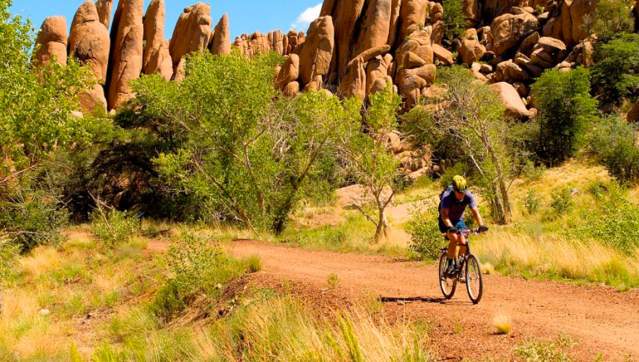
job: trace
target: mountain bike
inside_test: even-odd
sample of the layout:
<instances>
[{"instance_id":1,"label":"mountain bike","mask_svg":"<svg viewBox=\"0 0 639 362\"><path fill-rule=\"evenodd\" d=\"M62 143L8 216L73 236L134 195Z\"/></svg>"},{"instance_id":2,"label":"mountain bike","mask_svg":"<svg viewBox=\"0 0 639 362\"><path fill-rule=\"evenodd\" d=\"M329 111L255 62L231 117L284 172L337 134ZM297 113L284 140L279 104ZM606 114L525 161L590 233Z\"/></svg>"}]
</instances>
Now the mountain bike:
<instances>
[{"instance_id":1,"label":"mountain bike","mask_svg":"<svg viewBox=\"0 0 639 362\"><path fill-rule=\"evenodd\" d=\"M481 270L479 261L477 257L471 253L470 242L470 236L480 234L480 230L465 230L460 232L465 236L467 242L464 255L460 256L457 272L452 275L446 273L448 268L447 257L447 248L441 249L441 254L439 262L439 283L441 291L446 299L450 299L454 296L458 282L465 284L469 298L474 305L478 304L482 298L483 292L483 283Z\"/></svg>"}]
</instances>

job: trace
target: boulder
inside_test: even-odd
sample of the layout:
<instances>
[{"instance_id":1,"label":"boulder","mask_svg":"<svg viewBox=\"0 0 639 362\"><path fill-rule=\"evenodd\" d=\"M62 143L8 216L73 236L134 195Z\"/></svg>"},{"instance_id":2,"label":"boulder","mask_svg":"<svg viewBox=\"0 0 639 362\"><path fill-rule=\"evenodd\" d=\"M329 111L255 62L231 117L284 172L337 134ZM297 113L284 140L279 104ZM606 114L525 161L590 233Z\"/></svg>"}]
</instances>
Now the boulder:
<instances>
[{"instance_id":1,"label":"boulder","mask_svg":"<svg viewBox=\"0 0 639 362\"><path fill-rule=\"evenodd\" d=\"M293 53L293 54L288 55L286 60L283 65L276 79L276 83L279 88L283 90L292 82L296 81L299 77L299 69L300 59L298 55Z\"/></svg>"},{"instance_id":2,"label":"boulder","mask_svg":"<svg viewBox=\"0 0 639 362\"><path fill-rule=\"evenodd\" d=\"M366 87L367 85L365 64L362 58L357 57L349 63L345 77L341 81L339 85L338 92L339 96L345 98L349 98L354 97L363 102L366 97Z\"/></svg>"},{"instance_id":3,"label":"boulder","mask_svg":"<svg viewBox=\"0 0 639 362\"><path fill-rule=\"evenodd\" d=\"M165 7L164 0L152 0L145 15L143 24L144 30L144 40L143 63L142 73L147 74L158 74L167 80L171 80L173 73L173 68L172 61L169 50L169 43L164 37L165 15Z\"/></svg>"},{"instance_id":4,"label":"boulder","mask_svg":"<svg viewBox=\"0 0 639 362\"><path fill-rule=\"evenodd\" d=\"M482 18L480 0L463 0L463 8L464 14L466 19L469 24L475 26L481 22Z\"/></svg>"},{"instance_id":5,"label":"boulder","mask_svg":"<svg viewBox=\"0 0 639 362\"><path fill-rule=\"evenodd\" d=\"M538 29L539 24L536 17L526 12L523 12L517 15L505 14L494 19L491 25L491 33L493 38L492 51L499 56L515 47L519 45L523 39Z\"/></svg>"},{"instance_id":6,"label":"boulder","mask_svg":"<svg viewBox=\"0 0 639 362\"><path fill-rule=\"evenodd\" d=\"M113 0L96 0L96 6L98 13L100 22L108 29L110 25L110 21L112 10Z\"/></svg>"},{"instance_id":7,"label":"boulder","mask_svg":"<svg viewBox=\"0 0 639 362\"><path fill-rule=\"evenodd\" d=\"M436 78L436 66L433 64L427 64L418 68L410 69L403 69L399 71L396 77L397 86L400 94L404 99L405 105L407 108L411 108L419 102L423 89L428 87L433 84Z\"/></svg>"},{"instance_id":8,"label":"boulder","mask_svg":"<svg viewBox=\"0 0 639 362\"><path fill-rule=\"evenodd\" d=\"M476 29L470 28L465 31L462 37L462 43L459 49L459 53L461 57L463 63L469 65L481 59L485 53L486 49L484 45L480 44Z\"/></svg>"},{"instance_id":9,"label":"boulder","mask_svg":"<svg viewBox=\"0 0 639 362\"><path fill-rule=\"evenodd\" d=\"M392 61L392 57L389 61L380 55L369 61L368 62L366 68L366 95L368 96L376 92L384 90L390 84L392 87L392 79L389 75L389 69Z\"/></svg>"},{"instance_id":10,"label":"boulder","mask_svg":"<svg viewBox=\"0 0 639 362\"><path fill-rule=\"evenodd\" d=\"M365 13L360 21L361 25L353 54L358 54L368 49L386 45L389 37L392 11L392 0L368 0Z\"/></svg>"},{"instance_id":11,"label":"boulder","mask_svg":"<svg viewBox=\"0 0 639 362\"><path fill-rule=\"evenodd\" d=\"M111 48L109 68L108 89L108 105L109 109L117 109L135 96L130 86L131 81L139 78L143 67L144 32L143 19L143 0L129 0L127 1L120 1L113 20L111 36L112 41Z\"/></svg>"},{"instance_id":12,"label":"boulder","mask_svg":"<svg viewBox=\"0 0 639 362\"><path fill-rule=\"evenodd\" d=\"M86 64L95 76L98 82L91 90L80 95L81 105L84 112L92 112L97 106L106 110L107 103L102 85L106 82L109 58L110 46L110 39L108 30L100 21L96 6L91 0L86 0L78 9L74 17L71 28L69 39L69 57L76 59L82 64Z\"/></svg>"},{"instance_id":13,"label":"boulder","mask_svg":"<svg viewBox=\"0 0 639 362\"><path fill-rule=\"evenodd\" d=\"M353 34L356 34L356 26L363 10L366 0L349 0L347 1L329 0L324 2L321 13L321 17L327 16L331 16L334 27L334 51L335 55L330 66L330 79L335 78L335 80L342 79L346 72L348 63L352 59L353 43Z\"/></svg>"},{"instance_id":14,"label":"boulder","mask_svg":"<svg viewBox=\"0 0 639 362\"><path fill-rule=\"evenodd\" d=\"M519 52L528 56L530 55L532 51L535 46L539 41L541 37L539 33L540 32L533 32L533 33L526 37L520 45L518 51Z\"/></svg>"},{"instance_id":15,"label":"boulder","mask_svg":"<svg viewBox=\"0 0 639 362\"><path fill-rule=\"evenodd\" d=\"M528 118L532 116L531 112L527 109L522 100L519 94L515 88L511 84L504 82L501 82L490 85L491 89L496 92L506 108L507 112L508 113L518 118Z\"/></svg>"},{"instance_id":16,"label":"boulder","mask_svg":"<svg viewBox=\"0 0 639 362\"><path fill-rule=\"evenodd\" d=\"M36 52L34 56L34 64L47 64L51 61L54 61L62 65L67 65L67 48L68 44L67 31L67 23L65 18L61 16L55 16L51 17L47 17L42 24L36 40Z\"/></svg>"},{"instance_id":17,"label":"boulder","mask_svg":"<svg viewBox=\"0 0 639 362\"><path fill-rule=\"evenodd\" d=\"M401 7L403 0L392 0L391 7L390 25L389 32L389 36L386 43L392 46L396 44L398 35L398 25L400 17Z\"/></svg>"},{"instance_id":18,"label":"boulder","mask_svg":"<svg viewBox=\"0 0 639 362\"><path fill-rule=\"evenodd\" d=\"M432 28L429 26L423 29L413 32L402 44L397 51L398 71L404 69L418 67L427 64L434 64L434 54L431 36Z\"/></svg>"},{"instance_id":19,"label":"boulder","mask_svg":"<svg viewBox=\"0 0 639 362\"><path fill-rule=\"evenodd\" d=\"M299 82L295 81L294 81L287 84L282 91L284 96L289 97L294 97L298 94L300 90L300 86Z\"/></svg>"},{"instance_id":20,"label":"boulder","mask_svg":"<svg viewBox=\"0 0 639 362\"><path fill-rule=\"evenodd\" d=\"M210 5L202 3L198 3L184 9L177 22L169 46L174 70L176 70L180 62L185 55L193 52L204 51L208 46L211 34L211 26Z\"/></svg>"},{"instance_id":21,"label":"boulder","mask_svg":"<svg viewBox=\"0 0 639 362\"><path fill-rule=\"evenodd\" d=\"M311 81L317 76L324 76L328 74L333 56L335 33L331 16L325 16L317 19L311 23L306 40L299 53L300 59L300 83L305 85Z\"/></svg>"},{"instance_id":22,"label":"boulder","mask_svg":"<svg viewBox=\"0 0 639 362\"><path fill-rule=\"evenodd\" d=\"M224 14L216 26L212 39L211 43L210 50L213 54L220 55L225 55L230 54L231 50L231 42L229 20L228 15Z\"/></svg>"},{"instance_id":23,"label":"boulder","mask_svg":"<svg viewBox=\"0 0 639 362\"><path fill-rule=\"evenodd\" d=\"M444 65L449 66L453 65L455 62L452 52L451 52L442 46L438 44L433 44L433 46L432 46L435 59Z\"/></svg>"},{"instance_id":24,"label":"boulder","mask_svg":"<svg viewBox=\"0 0 639 362\"><path fill-rule=\"evenodd\" d=\"M400 39L404 39L412 33L421 29L425 26L428 13L428 0L404 0L401 6L400 15Z\"/></svg>"},{"instance_id":25,"label":"boulder","mask_svg":"<svg viewBox=\"0 0 639 362\"><path fill-rule=\"evenodd\" d=\"M499 63L496 68L496 79L500 81L505 81L511 83L518 82L522 82L530 80L530 75L518 65L511 60L507 60Z\"/></svg>"}]
</instances>

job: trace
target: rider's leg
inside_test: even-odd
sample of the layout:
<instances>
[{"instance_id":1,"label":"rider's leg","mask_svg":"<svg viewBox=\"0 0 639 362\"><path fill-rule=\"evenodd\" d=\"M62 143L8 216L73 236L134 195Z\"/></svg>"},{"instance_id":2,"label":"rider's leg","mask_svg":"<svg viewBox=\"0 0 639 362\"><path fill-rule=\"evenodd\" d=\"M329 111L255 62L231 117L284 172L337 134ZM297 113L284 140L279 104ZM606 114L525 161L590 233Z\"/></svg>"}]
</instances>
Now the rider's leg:
<instances>
[{"instance_id":1,"label":"rider's leg","mask_svg":"<svg viewBox=\"0 0 639 362\"><path fill-rule=\"evenodd\" d=\"M458 252L459 234L450 232L446 234L449 241L449 244L447 253L447 257L451 260L453 260L457 258Z\"/></svg>"}]
</instances>

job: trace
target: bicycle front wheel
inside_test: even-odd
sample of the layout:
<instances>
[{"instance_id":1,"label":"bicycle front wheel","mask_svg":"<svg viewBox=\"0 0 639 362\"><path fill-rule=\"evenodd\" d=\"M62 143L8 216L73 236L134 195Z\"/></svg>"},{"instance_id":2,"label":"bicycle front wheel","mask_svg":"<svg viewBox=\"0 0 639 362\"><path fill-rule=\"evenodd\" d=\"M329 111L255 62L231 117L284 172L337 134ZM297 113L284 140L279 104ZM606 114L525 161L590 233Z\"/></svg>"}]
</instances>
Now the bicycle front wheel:
<instances>
[{"instance_id":1,"label":"bicycle front wheel","mask_svg":"<svg viewBox=\"0 0 639 362\"><path fill-rule=\"evenodd\" d=\"M483 292L483 283L480 265L478 259L474 255L470 255L466 263L465 272L465 279L467 292L469 297L473 304L478 304L482 298Z\"/></svg>"},{"instance_id":2,"label":"bicycle front wheel","mask_svg":"<svg viewBox=\"0 0 639 362\"><path fill-rule=\"evenodd\" d=\"M457 283L457 278L447 278L446 271L448 267L447 257L446 254L442 254L440 258L439 265L439 271L438 275L440 288L443 294L446 299L451 299L454 295L456 289Z\"/></svg>"}]
</instances>

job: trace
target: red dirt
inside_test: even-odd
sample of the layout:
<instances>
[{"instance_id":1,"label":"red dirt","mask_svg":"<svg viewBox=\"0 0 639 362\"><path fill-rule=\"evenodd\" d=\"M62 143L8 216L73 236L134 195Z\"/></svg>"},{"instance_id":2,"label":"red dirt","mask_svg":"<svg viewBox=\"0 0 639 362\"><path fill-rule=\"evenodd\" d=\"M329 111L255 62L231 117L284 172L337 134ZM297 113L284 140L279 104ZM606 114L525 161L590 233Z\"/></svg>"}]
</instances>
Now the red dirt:
<instances>
[{"instance_id":1,"label":"red dirt","mask_svg":"<svg viewBox=\"0 0 639 362\"><path fill-rule=\"evenodd\" d=\"M435 266L412 262L403 262L384 257L305 250L252 241L239 241L231 244L230 252L237 257L257 255L261 258L263 266L260 277L280 281L290 281L318 291L318 298L331 295L320 292L327 289L329 274L338 275L338 292L347 300L355 300L375 296L385 300L383 311L389 320L426 320L431 327L432 345L442 360L460 360L464 358L484 358L513 360L513 349L529 338L549 340L561 335L568 335L578 344L569 351L576 360L593 360L600 352L606 360L639 360L639 291L621 293L606 287L570 285L556 282L536 281L493 275L485 275L485 295L478 307L471 304L462 285L453 301L442 301L437 282ZM498 313L511 317L513 333L509 336L498 336L493 333L492 320Z\"/></svg>"}]
</instances>

